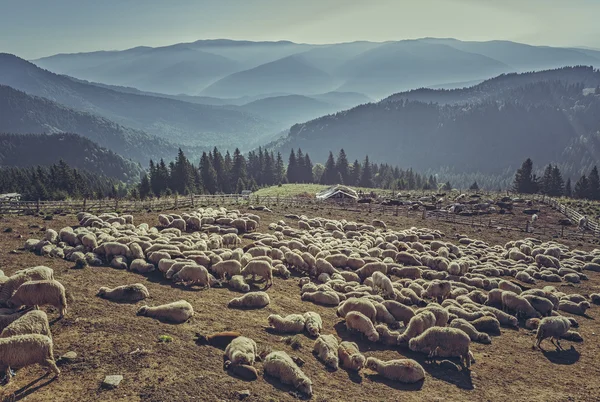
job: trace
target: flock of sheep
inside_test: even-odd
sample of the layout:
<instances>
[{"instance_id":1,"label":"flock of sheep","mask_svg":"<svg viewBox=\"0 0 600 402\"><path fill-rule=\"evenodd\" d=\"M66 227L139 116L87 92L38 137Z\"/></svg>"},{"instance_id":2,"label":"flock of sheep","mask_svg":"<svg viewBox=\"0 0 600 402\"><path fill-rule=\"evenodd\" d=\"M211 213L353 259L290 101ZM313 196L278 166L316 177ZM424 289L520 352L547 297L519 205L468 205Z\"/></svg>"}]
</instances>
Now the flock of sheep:
<instances>
[{"instance_id":1,"label":"flock of sheep","mask_svg":"<svg viewBox=\"0 0 600 402\"><path fill-rule=\"evenodd\" d=\"M581 336L571 329L578 326L577 320L562 314L584 315L592 303L600 304L600 295L564 294L551 285L535 289L536 282L577 283L588 278L586 272L600 272L600 249L589 252L574 250L554 242L542 242L533 238L509 242L504 247L458 235L455 244L444 240L444 234L437 230L412 228L399 231L388 229L384 221L374 220L371 224L287 215L287 220L269 224L267 233L256 232L261 220L258 215L222 208L207 208L184 214L159 215L156 228L145 223L135 226L131 215L79 213L79 227L66 227L57 232L47 228L44 239L27 239L25 249L47 256L63 258L82 266L106 265L143 274L158 271L166 278L186 286L217 287L226 286L242 295L229 300L228 308L260 309L271 303L268 293L275 275L287 280L293 273L299 277L300 299L333 308L349 330L368 341L423 353L430 358L457 357L466 370L474 363L470 342L492 343L491 335L501 335L500 328L524 326L537 331L535 347L548 337L560 349L560 339L582 341ZM14 310L48 304L59 309L62 318L67 308L65 290L53 277L52 270L43 266L17 271L10 277L0 276L0 302L7 306L0 316L0 364L10 378L10 368L39 363L58 373L52 354L52 341L46 315L38 310ZM324 333L321 315L311 311L294 311L286 316L269 315L265 323L270 332L289 334L305 332L314 339L314 354L330 370L344 369L358 371L366 367L389 379L405 383L421 382L425 376L424 368L413 359L381 360L363 355L355 342L339 341L335 335ZM312 382L301 368L302 362L283 351L260 354L256 342L238 332L224 332L202 337L206 343L224 347L225 368L250 379L257 378L256 361L262 361L264 372L308 395L312 395ZM176 300L169 304L140 307L136 314L182 324L194 315L193 305L184 300ZM97 296L116 301L138 302L150 296L148 290L141 282L112 288L100 287ZM252 291L258 276L264 284L262 291Z\"/></svg>"}]
</instances>

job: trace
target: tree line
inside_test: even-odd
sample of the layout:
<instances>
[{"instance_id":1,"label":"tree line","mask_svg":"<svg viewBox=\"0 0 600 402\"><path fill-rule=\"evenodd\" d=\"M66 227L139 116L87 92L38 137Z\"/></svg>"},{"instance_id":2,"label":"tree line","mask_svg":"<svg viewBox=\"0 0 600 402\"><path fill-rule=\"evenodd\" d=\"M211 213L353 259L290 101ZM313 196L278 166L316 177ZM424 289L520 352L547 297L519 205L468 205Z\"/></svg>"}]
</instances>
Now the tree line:
<instances>
[{"instance_id":1,"label":"tree line","mask_svg":"<svg viewBox=\"0 0 600 402\"><path fill-rule=\"evenodd\" d=\"M593 167L588 175L583 175L578 179L573 188L570 177L565 181L558 166L550 164L546 167L542 176L540 177L533 173L533 162L529 157L516 172L512 188L516 192L526 194L532 194L539 193L551 196L557 197L561 196L592 200L600 200L600 176L596 165Z\"/></svg>"}]
</instances>

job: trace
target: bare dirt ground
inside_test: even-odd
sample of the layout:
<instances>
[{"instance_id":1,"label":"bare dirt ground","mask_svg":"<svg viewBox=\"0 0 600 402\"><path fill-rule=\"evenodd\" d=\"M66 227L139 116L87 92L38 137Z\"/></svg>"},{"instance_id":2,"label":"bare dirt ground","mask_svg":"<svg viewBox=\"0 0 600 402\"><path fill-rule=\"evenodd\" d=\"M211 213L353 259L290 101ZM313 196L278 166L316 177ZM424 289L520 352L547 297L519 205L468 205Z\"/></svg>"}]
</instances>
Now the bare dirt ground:
<instances>
[{"instance_id":1,"label":"bare dirt ground","mask_svg":"<svg viewBox=\"0 0 600 402\"><path fill-rule=\"evenodd\" d=\"M74 297L66 317L52 324L56 357L72 350L79 355L74 362L61 365L62 376L53 382L38 365L19 370L10 385L0 388L0 397L31 401L203 401L238 400L237 391L250 390L248 401L283 401L296 399L289 388L270 378L261 376L256 381L248 382L228 374L222 367L222 351L213 347L196 345L193 338L196 331L205 334L223 330L237 330L274 350L283 350L306 361L302 369L313 381L314 401L596 401L600 400L600 309L597 305L588 311L589 317L577 317L584 342L579 344L563 341L564 352L555 352L549 343L545 346L546 351L532 350L534 333L525 329L513 330L503 329L500 337L494 337L491 345L471 344L476 361L471 371L449 369L405 349L386 347L366 342L348 333L333 309L301 301L297 276L286 280L275 278L274 286L269 289L271 304L262 310L244 311L226 309L227 302L238 295L227 289L187 290L174 286L157 275L146 276L104 267L73 269L73 263L26 253L10 253L22 247L27 238L41 238L45 227L57 229L78 224L75 216L56 216L48 222L39 217L0 217L0 267L8 276L17 269L44 264L55 270L55 276ZM385 381L365 368L359 375L342 370L330 372L311 354L313 340L301 334L302 348L294 350L275 335L264 330L268 315L298 313L311 310L322 315L325 333L332 333L344 340L356 341L365 355L389 359L406 357L416 359L426 369L426 380L415 387ZM414 226L428 226L442 230L451 242L459 232L495 244L503 244L510 240L533 236L547 240L561 231L557 223L562 216L542 205L538 230L530 233L464 226L434 220L389 216L384 217L389 227L399 229ZM195 307L195 316L186 324L172 325L134 315L141 304L157 305L185 298ZM150 291L150 299L134 304L117 304L95 297L99 286L112 286L142 282ZM369 221L379 215L300 208L293 211L280 206L269 213L259 212L263 219L260 230L265 230L268 223L282 219L284 214L291 213ZM600 274L589 272L590 280L576 285L558 284L561 292L586 294L600 291ZM597 245L590 235L583 237L570 228L565 233L572 248L591 249ZM105 375L120 374L125 378L116 390L103 390L100 385ZM135 223L157 224L157 212L135 214ZM517 212L514 218L522 228L529 217ZM159 335L170 335L174 340L169 343L158 343ZM49 311L51 320L58 316L56 311Z\"/></svg>"}]
</instances>

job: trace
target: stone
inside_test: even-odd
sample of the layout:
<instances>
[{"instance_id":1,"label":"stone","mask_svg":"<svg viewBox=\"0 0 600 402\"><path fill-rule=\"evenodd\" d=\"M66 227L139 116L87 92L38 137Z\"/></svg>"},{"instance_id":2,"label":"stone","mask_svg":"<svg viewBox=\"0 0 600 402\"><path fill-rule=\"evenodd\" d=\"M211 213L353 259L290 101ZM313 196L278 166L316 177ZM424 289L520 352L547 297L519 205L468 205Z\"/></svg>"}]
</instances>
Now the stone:
<instances>
[{"instance_id":1,"label":"stone","mask_svg":"<svg viewBox=\"0 0 600 402\"><path fill-rule=\"evenodd\" d=\"M237 392L237 395L240 400L244 399L250 396L250 390L242 390Z\"/></svg>"},{"instance_id":2,"label":"stone","mask_svg":"<svg viewBox=\"0 0 600 402\"><path fill-rule=\"evenodd\" d=\"M122 375L109 375L107 376L106 376L102 384L103 388L113 389L119 386L120 382L124 379Z\"/></svg>"},{"instance_id":3,"label":"stone","mask_svg":"<svg viewBox=\"0 0 600 402\"><path fill-rule=\"evenodd\" d=\"M65 355L60 356L60 359L68 362L73 361L78 357L77 353L73 351L70 351L64 354Z\"/></svg>"}]
</instances>

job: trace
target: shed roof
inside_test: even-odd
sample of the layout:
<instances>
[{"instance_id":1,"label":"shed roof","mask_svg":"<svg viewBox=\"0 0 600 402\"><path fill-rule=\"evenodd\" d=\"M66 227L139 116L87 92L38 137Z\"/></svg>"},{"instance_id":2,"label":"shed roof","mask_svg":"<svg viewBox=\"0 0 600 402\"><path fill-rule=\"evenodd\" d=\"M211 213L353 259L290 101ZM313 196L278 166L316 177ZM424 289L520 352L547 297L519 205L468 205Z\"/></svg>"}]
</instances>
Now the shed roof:
<instances>
[{"instance_id":1,"label":"shed roof","mask_svg":"<svg viewBox=\"0 0 600 402\"><path fill-rule=\"evenodd\" d=\"M319 192L315 195L317 199L322 200L328 199L334 197L343 197L347 198L358 199L358 195L356 191L349 187L341 185L335 185Z\"/></svg>"}]
</instances>

